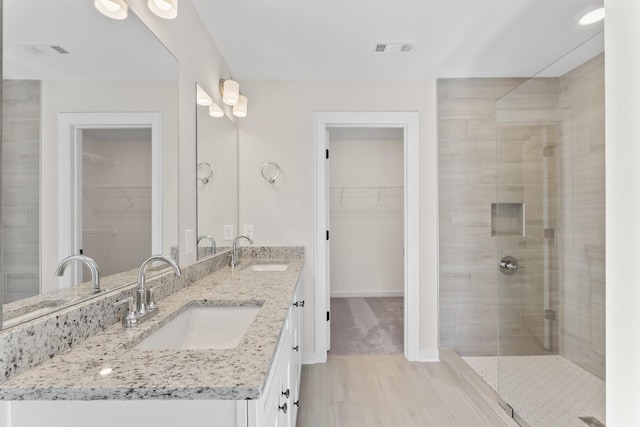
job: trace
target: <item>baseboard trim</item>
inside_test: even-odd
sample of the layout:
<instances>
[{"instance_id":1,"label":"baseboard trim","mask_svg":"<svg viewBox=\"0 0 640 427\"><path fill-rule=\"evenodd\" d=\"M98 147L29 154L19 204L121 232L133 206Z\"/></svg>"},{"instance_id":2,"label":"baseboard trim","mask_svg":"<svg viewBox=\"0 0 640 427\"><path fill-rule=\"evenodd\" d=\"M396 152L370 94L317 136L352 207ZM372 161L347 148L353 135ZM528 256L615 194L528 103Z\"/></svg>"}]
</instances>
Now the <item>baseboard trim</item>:
<instances>
[{"instance_id":1,"label":"baseboard trim","mask_svg":"<svg viewBox=\"0 0 640 427\"><path fill-rule=\"evenodd\" d=\"M308 365L321 363L325 363L325 360L318 355L319 354L313 353L303 352L302 357L302 364L304 365Z\"/></svg>"},{"instance_id":2,"label":"baseboard trim","mask_svg":"<svg viewBox=\"0 0 640 427\"><path fill-rule=\"evenodd\" d=\"M375 297L404 297L404 291L356 291L352 292L350 291L348 292L331 292L331 298L342 298Z\"/></svg>"},{"instance_id":3,"label":"baseboard trim","mask_svg":"<svg viewBox=\"0 0 640 427\"><path fill-rule=\"evenodd\" d=\"M440 353L439 349L423 349L425 350L420 350L419 355L419 361L422 362L439 362L440 360Z\"/></svg>"}]
</instances>

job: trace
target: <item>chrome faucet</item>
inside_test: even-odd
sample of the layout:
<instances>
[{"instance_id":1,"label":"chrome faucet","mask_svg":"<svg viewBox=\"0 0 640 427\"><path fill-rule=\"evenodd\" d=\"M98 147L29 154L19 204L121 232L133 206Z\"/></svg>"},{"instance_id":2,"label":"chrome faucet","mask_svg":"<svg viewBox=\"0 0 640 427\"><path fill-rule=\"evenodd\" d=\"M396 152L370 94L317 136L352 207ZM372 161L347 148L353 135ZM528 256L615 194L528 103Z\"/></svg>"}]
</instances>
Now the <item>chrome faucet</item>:
<instances>
[{"instance_id":1,"label":"chrome faucet","mask_svg":"<svg viewBox=\"0 0 640 427\"><path fill-rule=\"evenodd\" d=\"M230 267L235 267L238 263L239 262L238 257L238 241L243 238L249 241L252 246L253 244L253 240L249 237L245 235L239 235L233 240L231 257L230 262Z\"/></svg>"},{"instance_id":2,"label":"chrome faucet","mask_svg":"<svg viewBox=\"0 0 640 427\"><path fill-rule=\"evenodd\" d=\"M137 317L140 318L144 317L149 312L147 304L147 296L145 292L145 273L148 266L155 261L161 261L172 267L177 277L180 276L181 272L180 268L171 257L164 255L153 255L144 261L141 265L138 271L138 281L136 295L136 309Z\"/></svg>"},{"instance_id":3,"label":"chrome faucet","mask_svg":"<svg viewBox=\"0 0 640 427\"><path fill-rule=\"evenodd\" d=\"M207 239L211 242L213 250L214 255L215 254L217 249L215 240L212 236L208 235L200 235L197 240L197 244L199 244L201 240L206 239Z\"/></svg>"},{"instance_id":4,"label":"chrome faucet","mask_svg":"<svg viewBox=\"0 0 640 427\"><path fill-rule=\"evenodd\" d=\"M60 277L62 276L64 271L69 264L74 261L79 261L87 265L91 273L92 290L92 294L97 294L101 292L100 287L100 282L99 271L97 263L91 258L87 256L83 255L74 255L64 258L58 265L55 274Z\"/></svg>"}]
</instances>

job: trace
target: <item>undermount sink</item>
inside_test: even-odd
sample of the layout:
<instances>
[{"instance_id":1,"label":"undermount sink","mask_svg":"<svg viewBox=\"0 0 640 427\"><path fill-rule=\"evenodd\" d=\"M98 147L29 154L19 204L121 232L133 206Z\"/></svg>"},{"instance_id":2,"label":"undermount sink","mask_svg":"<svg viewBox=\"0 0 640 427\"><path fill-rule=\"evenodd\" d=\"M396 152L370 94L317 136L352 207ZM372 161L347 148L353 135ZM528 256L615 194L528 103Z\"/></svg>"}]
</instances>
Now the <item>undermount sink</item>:
<instances>
[{"instance_id":1,"label":"undermount sink","mask_svg":"<svg viewBox=\"0 0 640 427\"><path fill-rule=\"evenodd\" d=\"M278 263L266 263L262 264L251 264L251 270L259 272L281 272L287 270L288 264Z\"/></svg>"},{"instance_id":2,"label":"undermount sink","mask_svg":"<svg viewBox=\"0 0 640 427\"><path fill-rule=\"evenodd\" d=\"M220 350L236 348L260 309L260 306L224 306L222 307L193 307L180 314L157 331L141 341L135 348L142 350L200 350L205 349Z\"/></svg>"}]
</instances>

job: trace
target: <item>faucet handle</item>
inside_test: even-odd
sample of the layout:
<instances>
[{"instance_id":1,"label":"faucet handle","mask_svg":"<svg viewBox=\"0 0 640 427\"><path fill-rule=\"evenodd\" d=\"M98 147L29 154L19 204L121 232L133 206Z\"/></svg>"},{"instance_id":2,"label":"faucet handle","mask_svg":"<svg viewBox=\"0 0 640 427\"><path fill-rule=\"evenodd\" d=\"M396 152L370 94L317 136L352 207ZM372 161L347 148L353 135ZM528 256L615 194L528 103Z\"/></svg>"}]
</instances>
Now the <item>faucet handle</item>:
<instances>
[{"instance_id":1,"label":"faucet handle","mask_svg":"<svg viewBox=\"0 0 640 427\"><path fill-rule=\"evenodd\" d=\"M122 325L127 328L135 326L138 322L139 316L135 309L135 299L131 296L124 299L113 304L114 308L115 307L128 303L127 315L122 317Z\"/></svg>"},{"instance_id":2,"label":"faucet handle","mask_svg":"<svg viewBox=\"0 0 640 427\"><path fill-rule=\"evenodd\" d=\"M150 288L147 291L147 311L149 312L157 310L158 307L155 300L155 291L159 288L166 286L169 283L167 282L160 284Z\"/></svg>"}]
</instances>

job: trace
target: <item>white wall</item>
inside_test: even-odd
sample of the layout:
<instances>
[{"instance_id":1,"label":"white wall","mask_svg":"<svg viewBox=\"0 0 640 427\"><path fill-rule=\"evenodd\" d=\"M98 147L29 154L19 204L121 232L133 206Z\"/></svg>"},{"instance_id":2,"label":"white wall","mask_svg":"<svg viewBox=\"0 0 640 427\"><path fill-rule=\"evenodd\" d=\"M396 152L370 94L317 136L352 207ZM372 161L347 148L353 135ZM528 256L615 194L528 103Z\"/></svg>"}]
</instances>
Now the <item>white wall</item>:
<instances>
[{"instance_id":1,"label":"white wall","mask_svg":"<svg viewBox=\"0 0 640 427\"><path fill-rule=\"evenodd\" d=\"M416 80L251 81L242 83L242 89L249 99L249 115L240 122L240 228L244 224L254 224L254 243L261 245L280 245L303 244L306 250L305 281L305 299L307 303L305 313L305 353L314 353L315 336L314 289L315 252L314 229L314 113L324 111L416 111L420 113L421 213L421 300L420 305L421 325L420 350L437 349L437 199L436 90L435 79ZM281 178L273 185L266 183L260 175L260 166L267 161L277 162L282 170Z\"/></svg>"},{"instance_id":2,"label":"white wall","mask_svg":"<svg viewBox=\"0 0 640 427\"><path fill-rule=\"evenodd\" d=\"M638 330L640 323L640 278L636 270L640 256L640 196L638 189L640 185L640 84L640 32L637 27L640 20L640 3L636 0L606 0L605 4L606 10L605 40L606 132L606 306L607 426L618 427L637 425L640 418L640 334Z\"/></svg>"},{"instance_id":3,"label":"white wall","mask_svg":"<svg viewBox=\"0 0 640 427\"><path fill-rule=\"evenodd\" d=\"M330 149L330 194L331 266L330 291L332 297L369 296L401 296L404 292L404 221L403 208L404 152L401 131L398 139L351 139L333 138L336 133L332 131Z\"/></svg>"}]
</instances>

